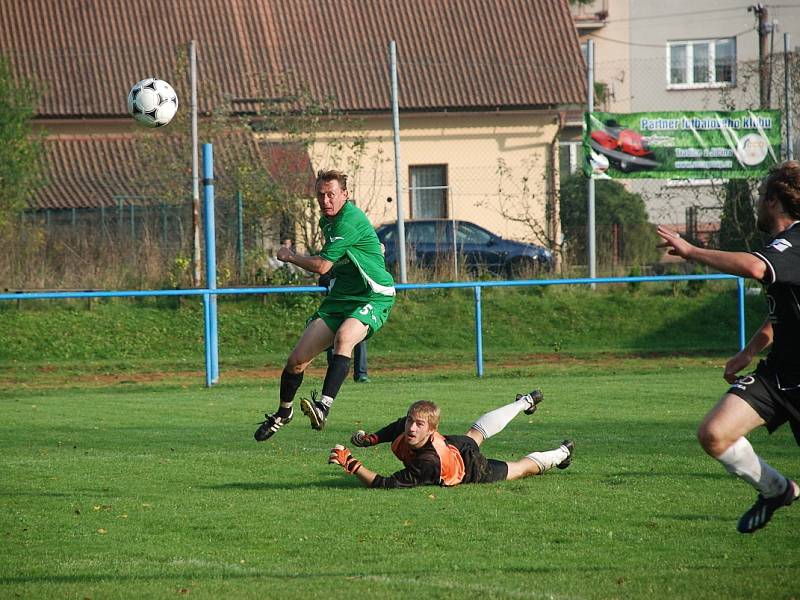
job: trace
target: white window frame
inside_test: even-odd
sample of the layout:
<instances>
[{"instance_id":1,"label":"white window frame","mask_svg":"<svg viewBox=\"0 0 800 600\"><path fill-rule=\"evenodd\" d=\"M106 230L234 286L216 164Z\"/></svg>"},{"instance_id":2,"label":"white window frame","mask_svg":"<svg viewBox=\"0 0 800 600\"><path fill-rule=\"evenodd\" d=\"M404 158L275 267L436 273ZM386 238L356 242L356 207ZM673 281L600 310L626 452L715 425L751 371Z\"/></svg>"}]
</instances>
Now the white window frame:
<instances>
[{"instance_id":1,"label":"white window frame","mask_svg":"<svg viewBox=\"0 0 800 600\"><path fill-rule=\"evenodd\" d=\"M716 38L693 40L676 40L667 42L666 55L666 78L668 90L703 89L733 87L736 83L736 60L737 54L736 37L729 38ZM733 45L733 56L732 81L715 82L716 72L716 43L725 40L731 40ZM707 43L709 51L709 66L708 81L694 83L694 46ZM686 83L672 83L671 78L672 56L672 47L681 46L686 47Z\"/></svg>"}]
</instances>

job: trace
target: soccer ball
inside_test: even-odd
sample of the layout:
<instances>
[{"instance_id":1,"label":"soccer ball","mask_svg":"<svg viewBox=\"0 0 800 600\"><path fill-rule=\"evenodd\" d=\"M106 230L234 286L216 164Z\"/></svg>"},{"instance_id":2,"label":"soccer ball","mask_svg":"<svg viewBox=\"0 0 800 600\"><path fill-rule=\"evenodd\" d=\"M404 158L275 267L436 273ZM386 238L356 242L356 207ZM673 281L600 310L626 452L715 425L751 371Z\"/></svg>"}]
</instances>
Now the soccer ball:
<instances>
[{"instance_id":1,"label":"soccer ball","mask_svg":"<svg viewBox=\"0 0 800 600\"><path fill-rule=\"evenodd\" d=\"M135 84L129 92L127 103L129 113L139 122L149 127L160 127L168 124L177 112L178 104L177 96L171 85L164 81L156 78L147 78Z\"/></svg>"}]
</instances>

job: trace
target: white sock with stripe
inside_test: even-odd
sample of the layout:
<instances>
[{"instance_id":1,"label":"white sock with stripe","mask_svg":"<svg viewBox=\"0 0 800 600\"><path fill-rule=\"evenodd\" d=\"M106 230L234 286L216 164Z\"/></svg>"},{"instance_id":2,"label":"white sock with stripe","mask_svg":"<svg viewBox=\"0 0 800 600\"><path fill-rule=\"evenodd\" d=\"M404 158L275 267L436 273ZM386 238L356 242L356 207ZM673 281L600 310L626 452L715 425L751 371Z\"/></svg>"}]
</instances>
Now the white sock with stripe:
<instances>
[{"instance_id":1,"label":"white sock with stripe","mask_svg":"<svg viewBox=\"0 0 800 600\"><path fill-rule=\"evenodd\" d=\"M479 417L472 427L480 432L486 440L503 430L508 424L512 420L521 412L529 407L530 403L522 398L521 399L491 411Z\"/></svg>"},{"instance_id":2,"label":"white sock with stripe","mask_svg":"<svg viewBox=\"0 0 800 600\"><path fill-rule=\"evenodd\" d=\"M785 492L788 479L763 460L756 454L748 440L744 437L740 437L737 441L721 454L717 459L725 468L730 473L744 480L756 489L765 497L775 497Z\"/></svg>"},{"instance_id":3,"label":"white sock with stripe","mask_svg":"<svg viewBox=\"0 0 800 600\"><path fill-rule=\"evenodd\" d=\"M536 452L526 455L526 457L536 462L540 468L540 472L542 473L555 467L569 457L569 451L566 446L562 445L553 450L541 452Z\"/></svg>"}]
</instances>

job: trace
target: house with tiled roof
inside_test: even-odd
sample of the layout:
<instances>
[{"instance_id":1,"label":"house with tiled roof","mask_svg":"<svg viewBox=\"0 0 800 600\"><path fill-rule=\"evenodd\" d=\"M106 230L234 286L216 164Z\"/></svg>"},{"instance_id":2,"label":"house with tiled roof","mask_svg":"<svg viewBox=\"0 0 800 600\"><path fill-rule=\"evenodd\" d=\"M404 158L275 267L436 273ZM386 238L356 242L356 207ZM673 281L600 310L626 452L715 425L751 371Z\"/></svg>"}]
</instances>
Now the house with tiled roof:
<instances>
[{"instance_id":1,"label":"house with tiled roof","mask_svg":"<svg viewBox=\"0 0 800 600\"><path fill-rule=\"evenodd\" d=\"M43 91L34 124L47 132L49 182L33 201L33 208L103 206L111 198L136 195L136 181L147 178L131 163L140 129L126 113L126 96L133 82L154 74L172 83L180 95L180 112L189 110L187 44L196 41L199 115L207 116L224 104L254 125L253 153L268 166L275 156L274 145L287 142L275 132L258 126L260 110L273 101L302 94L351 117L350 132L323 126L308 146L306 159L289 159L309 176L318 168L341 168L351 173L352 195L376 224L395 219L398 199L405 206L405 217L448 217L474 221L507 237L532 239L535 235L524 223L526 217L543 225L539 241L553 231L545 219L557 189L557 144L565 110L581 105L585 96L583 61L567 0L177 0L166 3L132 0L0 0L0 50L10 61L14 74L35 81ZM403 198L396 199L388 42L397 44ZM359 140L355 145L340 144L342 138ZM270 171L280 179L281 167Z\"/></svg>"}]
</instances>

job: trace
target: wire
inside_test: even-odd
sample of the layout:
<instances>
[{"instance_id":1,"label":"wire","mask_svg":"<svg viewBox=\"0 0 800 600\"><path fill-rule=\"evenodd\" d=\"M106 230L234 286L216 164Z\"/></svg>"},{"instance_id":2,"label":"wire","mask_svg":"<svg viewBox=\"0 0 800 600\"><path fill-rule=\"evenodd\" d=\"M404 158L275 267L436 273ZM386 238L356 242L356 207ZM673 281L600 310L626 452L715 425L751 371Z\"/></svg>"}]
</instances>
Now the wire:
<instances>
[{"instance_id":1,"label":"wire","mask_svg":"<svg viewBox=\"0 0 800 600\"><path fill-rule=\"evenodd\" d=\"M664 43L658 44L652 44L638 43L614 39L596 35L592 35L590 39L598 39L609 42L622 44L627 46L638 47L643 47L662 48L666 45ZM714 38L715 39L724 39L727 37L738 37L747 33L754 31L755 27L751 27L731 36L725 36Z\"/></svg>"},{"instance_id":2,"label":"wire","mask_svg":"<svg viewBox=\"0 0 800 600\"><path fill-rule=\"evenodd\" d=\"M724 12L742 11L743 7L735 7L731 8L728 8L698 11L685 12L661 14L662 15L651 15L640 17L629 18L609 19L603 22L608 23L616 23L638 21L656 19L660 19L672 17L680 17L693 16L712 13L717 14Z\"/></svg>"}]
</instances>

